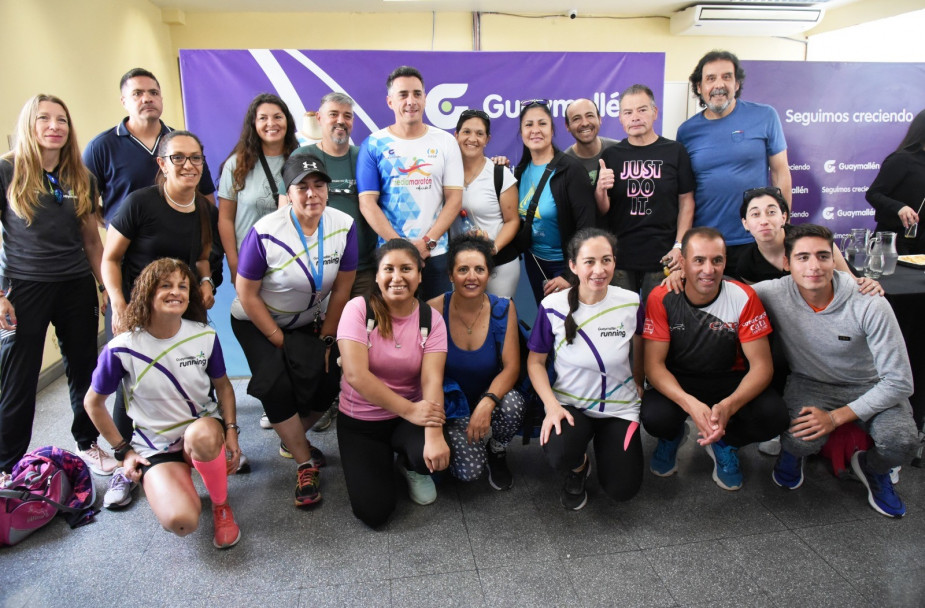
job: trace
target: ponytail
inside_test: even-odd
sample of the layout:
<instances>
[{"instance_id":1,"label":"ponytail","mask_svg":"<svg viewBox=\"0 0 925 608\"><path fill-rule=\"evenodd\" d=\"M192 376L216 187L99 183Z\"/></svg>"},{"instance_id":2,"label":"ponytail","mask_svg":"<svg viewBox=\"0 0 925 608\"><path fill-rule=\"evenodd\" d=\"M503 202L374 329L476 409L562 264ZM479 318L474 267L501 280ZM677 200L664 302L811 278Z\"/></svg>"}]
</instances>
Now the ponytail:
<instances>
[{"instance_id":1,"label":"ponytail","mask_svg":"<svg viewBox=\"0 0 925 608\"><path fill-rule=\"evenodd\" d=\"M564 323L566 343L570 345L573 343L578 327L574 319L573 314L578 308L579 304L579 292L577 285L573 285L568 291L567 297L569 305L569 310Z\"/></svg>"}]
</instances>

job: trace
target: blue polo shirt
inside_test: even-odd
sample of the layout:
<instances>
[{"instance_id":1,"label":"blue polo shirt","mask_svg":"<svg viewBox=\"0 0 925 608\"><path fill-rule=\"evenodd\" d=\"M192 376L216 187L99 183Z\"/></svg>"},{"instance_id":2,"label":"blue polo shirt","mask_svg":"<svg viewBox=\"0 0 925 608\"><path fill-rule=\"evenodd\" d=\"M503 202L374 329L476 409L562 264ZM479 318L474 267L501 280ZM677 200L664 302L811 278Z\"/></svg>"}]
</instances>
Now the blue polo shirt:
<instances>
[{"instance_id":1,"label":"blue polo shirt","mask_svg":"<svg viewBox=\"0 0 925 608\"><path fill-rule=\"evenodd\" d=\"M154 185L159 169L156 159L156 152L161 137L174 129L161 122L161 130L153 149L149 149L129 132L125 125L128 119L126 116L117 126L100 134L89 143L83 154L83 161L91 173L96 177L103 203L102 207L103 217L108 225L123 201L130 193L141 188ZM204 163L198 190L206 196L213 193L215 189L207 163Z\"/></svg>"}]
</instances>

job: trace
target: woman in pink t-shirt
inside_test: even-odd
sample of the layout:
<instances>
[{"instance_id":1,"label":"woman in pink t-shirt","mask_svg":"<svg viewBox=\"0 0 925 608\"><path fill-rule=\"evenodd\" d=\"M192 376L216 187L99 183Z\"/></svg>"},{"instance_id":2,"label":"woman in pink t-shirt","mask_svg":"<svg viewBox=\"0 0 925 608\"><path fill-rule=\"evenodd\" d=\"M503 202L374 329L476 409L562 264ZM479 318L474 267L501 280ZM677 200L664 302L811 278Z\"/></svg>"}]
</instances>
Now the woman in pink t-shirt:
<instances>
[{"instance_id":1,"label":"woman in pink t-shirt","mask_svg":"<svg viewBox=\"0 0 925 608\"><path fill-rule=\"evenodd\" d=\"M348 302L341 317L337 334L343 369L337 433L342 464L351 505L355 515L372 528L385 523L395 507L396 497L392 476L394 453L398 452L399 468L408 481L410 498L416 503L426 505L436 501L436 490L429 474L448 467L450 452L442 430L445 419L442 382L447 348L447 336L444 322L439 313L429 308L422 312L427 305L416 297L424 261L410 241L392 239L377 250L376 289L367 302L361 296Z\"/></svg>"}]
</instances>

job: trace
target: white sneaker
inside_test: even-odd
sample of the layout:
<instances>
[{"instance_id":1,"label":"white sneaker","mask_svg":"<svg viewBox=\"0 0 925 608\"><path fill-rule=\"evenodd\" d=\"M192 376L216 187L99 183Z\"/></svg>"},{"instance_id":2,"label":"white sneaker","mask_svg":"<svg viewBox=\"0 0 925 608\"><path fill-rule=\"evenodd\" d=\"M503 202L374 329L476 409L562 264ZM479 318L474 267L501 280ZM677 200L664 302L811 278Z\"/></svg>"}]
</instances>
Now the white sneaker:
<instances>
[{"instance_id":1,"label":"white sneaker","mask_svg":"<svg viewBox=\"0 0 925 608\"><path fill-rule=\"evenodd\" d=\"M271 429L272 427L272 423L271 423L266 415L262 415L260 419L259 424L261 428L266 429Z\"/></svg>"},{"instance_id":2,"label":"white sneaker","mask_svg":"<svg viewBox=\"0 0 925 608\"><path fill-rule=\"evenodd\" d=\"M435 485L430 475L423 475L409 470L402 466L399 467L405 477L408 483L409 496L413 502L421 506L432 504L437 499L437 493Z\"/></svg>"},{"instance_id":3,"label":"white sneaker","mask_svg":"<svg viewBox=\"0 0 925 608\"><path fill-rule=\"evenodd\" d=\"M112 509L128 505L132 500L132 491L138 486L137 482L132 481L124 475L124 467L118 467L113 473L107 490L104 496L103 506L108 509Z\"/></svg>"},{"instance_id":4,"label":"white sneaker","mask_svg":"<svg viewBox=\"0 0 925 608\"><path fill-rule=\"evenodd\" d=\"M107 476L112 475L114 470L119 466L119 462L110 454L97 445L97 443L93 443L87 450L77 450L77 454L87 465L93 473L102 476Z\"/></svg>"},{"instance_id":5,"label":"white sneaker","mask_svg":"<svg viewBox=\"0 0 925 608\"><path fill-rule=\"evenodd\" d=\"M770 456L778 456L781 451L781 445L779 436L769 441L760 442L758 445L758 449L760 453Z\"/></svg>"}]
</instances>

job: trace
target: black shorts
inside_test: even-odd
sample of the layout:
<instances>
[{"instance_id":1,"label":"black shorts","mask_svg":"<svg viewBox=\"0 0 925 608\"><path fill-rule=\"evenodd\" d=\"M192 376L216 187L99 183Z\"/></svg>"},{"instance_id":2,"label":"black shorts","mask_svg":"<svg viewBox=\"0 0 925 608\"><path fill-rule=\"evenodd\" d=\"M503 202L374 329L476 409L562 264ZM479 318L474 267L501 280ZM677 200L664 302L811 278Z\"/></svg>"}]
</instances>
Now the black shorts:
<instances>
[{"instance_id":1,"label":"black shorts","mask_svg":"<svg viewBox=\"0 0 925 608\"><path fill-rule=\"evenodd\" d=\"M183 450L175 452L164 452L145 457L149 461L150 465L140 465L139 467L142 477L146 474L148 470L159 464L171 462L177 462L186 463Z\"/></svg>"}]
</instances>

